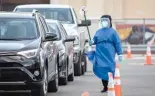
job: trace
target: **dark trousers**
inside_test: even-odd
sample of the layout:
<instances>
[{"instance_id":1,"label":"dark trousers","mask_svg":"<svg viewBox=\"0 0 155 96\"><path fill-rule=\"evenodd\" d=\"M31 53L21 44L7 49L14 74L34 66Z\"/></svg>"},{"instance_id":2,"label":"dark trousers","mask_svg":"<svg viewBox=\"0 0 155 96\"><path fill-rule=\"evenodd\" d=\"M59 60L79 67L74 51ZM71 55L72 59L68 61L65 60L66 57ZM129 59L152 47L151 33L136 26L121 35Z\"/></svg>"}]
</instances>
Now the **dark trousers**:
<instances>
[{"instance_id":1,"label":"dark trousers","mask_svg":"<svg viewBox=\"0 0 155 96\"><path fill-rule=\"evenodd\" d=\"M108 88L108 81L104 80L102 80L103 87L106 89Z\"/></svg>"}]
</instances>

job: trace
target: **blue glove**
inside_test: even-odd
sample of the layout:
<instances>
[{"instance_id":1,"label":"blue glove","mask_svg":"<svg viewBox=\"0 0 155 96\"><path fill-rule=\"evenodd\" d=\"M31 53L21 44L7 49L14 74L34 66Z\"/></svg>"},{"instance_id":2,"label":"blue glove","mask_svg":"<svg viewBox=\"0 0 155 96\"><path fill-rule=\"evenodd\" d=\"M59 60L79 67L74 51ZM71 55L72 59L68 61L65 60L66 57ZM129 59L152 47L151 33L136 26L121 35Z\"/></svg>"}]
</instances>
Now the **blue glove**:
<instances>
[{"instance_id":1,"label":"blue glove","mask_svg":"<svg viewBox=\"0 0 155 96\"><path fill-rule=\"evenodd\" d=\"M123 59L123 56L122 55L118 55L118 59L120 63Z\"/></svg>"},{"instance_id":2,"label":"blue glove","mask_svg":"<svg viewBox=\"0 0 155 96\"><path fill-rule=\"evenodd\" d=\"M89 40L89 45L92 46L94 42L92 41L94 40Z\"/></svg>"}]
</instances>

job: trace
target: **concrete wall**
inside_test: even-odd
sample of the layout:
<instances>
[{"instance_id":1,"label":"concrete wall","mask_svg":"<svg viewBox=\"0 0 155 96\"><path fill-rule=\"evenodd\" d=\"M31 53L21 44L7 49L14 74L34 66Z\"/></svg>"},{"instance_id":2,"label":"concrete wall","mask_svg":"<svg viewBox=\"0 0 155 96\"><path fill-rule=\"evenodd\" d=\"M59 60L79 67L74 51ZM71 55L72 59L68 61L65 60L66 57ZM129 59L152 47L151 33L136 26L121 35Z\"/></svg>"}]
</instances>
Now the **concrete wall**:
<instances>
[{"instance_id":1,"label":"concrete wall","mask_svg":"<svg viewBox=\"0 0 155 96\"><path fill-rule=\"evenodd\" d=\"M37 4L35 3L40 4L49 4L50 3L49 0L0 0L0 10L3 11L13 11L13 10L17 5L26 4Z\"/></svg>"},{"instance_id":2,"label":"concrete wall","mask_svg":"<svg viewBox=\"0 0 155 96\"><path fill-rule=\"evenodd\" d=\"M88 17L94 18L98 18L103 14L108 14L112 15L112 17L116 19L127 18L155 18L155 14L154 10L155 8L154 3L155 5L155 0L50 0L53 1L57 1L57 3L64 4L68 4L73 6L77 12L78 16L80 16L79 13L79 9L84 5L88 6L87 7L87 13Z\"/></svg>"},{"instance_id":3,"label":"concrete wall","mask_svg":"<svg viewBox=\"0 0 155 96\"><path fill-rule=\"evenodd\" d=\"M51 0L49 1L53 4L65 4L70 5L74 8L76 12L78 17L80 18L81 17L79 11L81 7L86 5L86 0Z\"/></svg>"},{"instance_id":4,"label":"concrete wall","mask_svg":"<svg viewBox=\"0 0 155 96\"><path fill-rule=\"evenodd\" d=\"M73 6L74 10L75 8L75 12L76 12L78 17L81 18L80 13L80 9L81 7L86 5L86 0L68 0L68 4ZM75 6L77 7L74 7Z\"/></svg>"},{"instance_id":5,"label":"concrete wall","mask_svg":"<svg viewBox=\"0 0 155 96\"><path fill-rule=\"evenodd\" d=\"M155 18L155 11L154 13L155 5L155 0L123 0L125 1L123 6L124 10L123 9L124 17L125 18Z\"/></svg>"},{"instance_id":6,"label":"concrete wall","mask_svg":"<svg viewBox=\"0 0 155 96\"><path fill-rule=\"evenodd\" d=\"M4 4L31 4L34 3L32 4L37 3L49 3L49 0L0 0L0 5L1 3Z\"/></svg>"},{"instance_id":7,"label":"concrete wall","mask_svg":"<svg viewBox=\"0 0 155 96\"><path fill-rule=\"evenodd\" d=\"M103 3L104 5L104 0L87 0L87 5L86 3L87 9L87 15L90 17L95 17L93 18L97 17L97 18L101 16L104 12L104 8ZM99 2L96 2L97 1Z\"/></svg>"}]
</instances>

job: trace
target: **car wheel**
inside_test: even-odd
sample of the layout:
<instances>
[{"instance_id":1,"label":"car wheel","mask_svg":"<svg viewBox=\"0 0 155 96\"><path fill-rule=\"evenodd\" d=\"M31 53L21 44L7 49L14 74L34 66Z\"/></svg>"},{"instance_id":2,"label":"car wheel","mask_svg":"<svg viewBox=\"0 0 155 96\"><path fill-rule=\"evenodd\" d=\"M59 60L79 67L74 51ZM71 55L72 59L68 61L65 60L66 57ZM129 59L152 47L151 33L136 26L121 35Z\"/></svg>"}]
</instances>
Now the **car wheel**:
<instances>
[{"instance_id":1,"label":"car wheel","mask_svg":"<svg viewBox=\"0 0 155 96\"><path fill-rule=\"evenodd\" d=\"M73 73L68 76L68 81L74 81L74 73Z\"/></svg>"},{"instance_id":2,"label":"car wheel","mask_svg":"<svg viewBox=\"0 0 155 96\"><path fill-rule=\"evenodd\" d=\"M87 70L87 60L85 55L83 55L82 62L82 74L84 74Z\"/></svg>"},{"instance_id":3,"label":"car wheel","mask_svg":"<svg viewBox=\"0 0 155 96\"><path fill-rule=\"evenodd\" d=\"M84 71L87 72L87 59L85 55L83 53L83 57L84 67L85 65Z\"/></svg>"},{"instance_id":4,"label":"car wheel","mask_svg":"<svg viewBox=\"0 0 155 96\"><path fill-rule=\"evenodd\" d=\"M44 70L44 75L43 84L40 86L36 88L38 89L32 89L32 91L30 92L32 92L31 95L32 96L47 96L48 82L48 75L46 67Z\"/></svg>"},{"instance_id":5,"label":"car wheel","mask_svg":"<svg viewBox=\"0 0 155 96\"><path fill-rule=\"evenodd\" d=\"M81 57L80 55L78 62L74 64L74 75L77 76L81 76L82 72L82 68L81 64L82 66L81 61Z\"/></svg>"},{"instance_id":6,"label":"car wheel","mask_svg":"<svg viewBox=\"0 0 155 96\"><path fill-rule=\"evenodd\" d=\"M83 61L82 62L82 75L84 75L85 71L85 65Z\"/></svg>"},{"instance_id":7,"label":"car wheel","mask_svg":"<svg viewBox=\"0 0 155 96\"><path fill-rule=\"evenodd\" d=\"M87 72L87 59L85 55L85 61L84 59L85 65L85 72Z\"/></svg>"},{"instance_id":8,"label":"car wheel","mask_svg":"<svg viewBox=\"0 0 155 96\"><path fill-rule=\"evenodd\" d=\"M68 77L68 81L74 81L74 64L72 62L72 72Z\"/></svg>"},{"instance_id":9,"label":"car wheel","mask_svg":"<svg viewBox=\"0 0 155 96\"><path fill-rule=\"evenodd\" d=\"M68 81L68 65L67 67L68 62L66 60L65 64L66 62L65 66L66 64L65 69L65 73L64 71L65 77L62 78L61 76L59 79L59 85L67 85Z\"/></svg>"},{"instance_id":10,"label":"car wheel","mask_svg":"<svg viewBox=\"0 0 155 96\"><path fill-rule=\"evenodd\" d=\"M55 73L55 79L54 80L49 82L48 87L48 92L57 92L58 90L58 68L56 63L56 73L55 71L56 75Z\"/></svg>"}]
</instances>

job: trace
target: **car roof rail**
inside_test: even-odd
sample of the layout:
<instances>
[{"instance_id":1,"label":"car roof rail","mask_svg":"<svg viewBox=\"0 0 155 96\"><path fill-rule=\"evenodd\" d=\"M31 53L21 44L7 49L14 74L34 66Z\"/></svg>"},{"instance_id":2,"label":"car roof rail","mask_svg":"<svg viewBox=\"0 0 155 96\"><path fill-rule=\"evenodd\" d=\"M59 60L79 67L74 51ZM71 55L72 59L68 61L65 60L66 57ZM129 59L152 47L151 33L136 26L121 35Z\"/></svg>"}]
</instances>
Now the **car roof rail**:
<instances>
[{"instance_id":1,"label":"car roof rail","mask_svg":"<svg viewBox=\"0 0 155 96\"><path fill-rule=\"evenodd\" d=\"M38 11L39 10L33 9L32 14L34 17L35 15Z\"/></svg>"}]
</instances>

